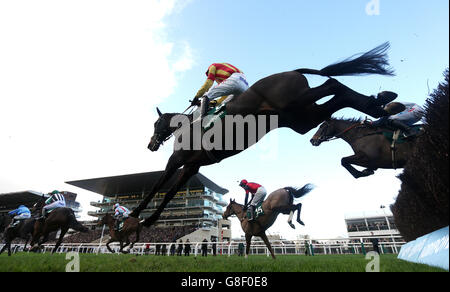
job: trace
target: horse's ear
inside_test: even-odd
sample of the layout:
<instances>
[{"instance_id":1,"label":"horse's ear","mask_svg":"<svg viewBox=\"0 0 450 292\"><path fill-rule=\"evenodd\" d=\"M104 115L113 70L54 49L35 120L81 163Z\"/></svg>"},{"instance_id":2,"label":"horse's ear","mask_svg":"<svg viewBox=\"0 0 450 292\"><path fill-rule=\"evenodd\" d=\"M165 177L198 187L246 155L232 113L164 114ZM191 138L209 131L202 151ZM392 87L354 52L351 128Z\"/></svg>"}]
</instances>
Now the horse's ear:
<instances>
[{"instance_id":1,"label":"horse's ear","mask_svg":"<svg viewBox=\"0 0 450 292\"><path fill-rule=\"evenodd\" d=\"M157 112L161 118L162 114L158 107L156 108L157 110Z\"/></svg>"}]
</instances>

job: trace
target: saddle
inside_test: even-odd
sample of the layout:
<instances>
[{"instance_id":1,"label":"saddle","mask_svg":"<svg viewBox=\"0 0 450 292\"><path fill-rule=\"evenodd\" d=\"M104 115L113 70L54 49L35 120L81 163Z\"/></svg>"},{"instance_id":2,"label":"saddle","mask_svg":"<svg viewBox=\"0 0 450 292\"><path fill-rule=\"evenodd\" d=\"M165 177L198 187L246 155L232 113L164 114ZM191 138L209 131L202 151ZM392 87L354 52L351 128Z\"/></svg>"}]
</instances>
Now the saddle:
<instances>
[{"instance_id":1,"label":"saddle","mask_svg":"<svg viewBox=\"0 0 450 292\"><path fill-rule=\"evenodd\" d=\"M421 134L424 130L423 125L413 125L412 127L411 125L411 130L415 132L415 134L406 139L404 136L404 132L400 130L394 129L390 130L382 129L384 131L382 132L385 137L390 143L401 144L407 142L411 140L411 138L415 138Z\"/></svg>"}]
</instances>

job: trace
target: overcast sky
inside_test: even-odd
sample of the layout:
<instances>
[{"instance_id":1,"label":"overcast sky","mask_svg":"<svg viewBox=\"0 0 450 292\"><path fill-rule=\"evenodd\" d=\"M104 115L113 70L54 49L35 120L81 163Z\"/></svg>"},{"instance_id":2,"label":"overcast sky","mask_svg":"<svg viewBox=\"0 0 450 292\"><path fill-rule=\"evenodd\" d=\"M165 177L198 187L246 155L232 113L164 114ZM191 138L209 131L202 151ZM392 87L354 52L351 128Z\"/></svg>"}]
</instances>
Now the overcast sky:
<instances>
[{"instance_id":1,"label":"overcast sky","mask_svg":"<svg viewBox=\"0 0 450 292\"><path fill-rule=\"evenodd\" d=\"M96 210L88 202L101 199L96 194L65 184L65 181L162 170L171 152L171 143L167 143L156 153L149 152L146 147L153 132L153 124L157 117L155 107L159 106L165 112L182 112L203 83L205 70L213 62L229 62L243 70L251 84L270 74L306 67L318 69L359 52L367 51L386 41L390 41L392 46L389 55L397 77L366 76L338 78L345 84L364 94L375 94L381 90L391 90L399 93L399 99L424 104L428 94L442 79L442 73L448 65L448 0L421 2L380 0L377 15L367 15L368 0L329 1L263 1L249 0L211 1L202 0L180 1L101 1L97 0L11 1L0 0L0 192L65 190L77 193L85 211ZM318 187L301 201L304 205L302 218L308 226L291 230L286 223L287 217L282 215L269 231L290 239L304 233L319 237L346 236L344 215L353 212L379 210L379 206L393 203L401 184L396 177L402 170L379 170L373 177L356 180L340 165L340 158L353 154L351 148L342 141L334 141L314 149L308 142L315 130L303 136L282 128L269 134L256 146L219 164L202 168L200 172L231 192L224 198L244 201L243 192L235 182L243 178L263 184L269 192L288 185L300 187L310 182ZM361 113L351 110L342 110L336 116L362 117ZM308 76L312 86L319 85L327 79ZM233 237L242 233L234 220Z\"/></svg>"}]
</instances>

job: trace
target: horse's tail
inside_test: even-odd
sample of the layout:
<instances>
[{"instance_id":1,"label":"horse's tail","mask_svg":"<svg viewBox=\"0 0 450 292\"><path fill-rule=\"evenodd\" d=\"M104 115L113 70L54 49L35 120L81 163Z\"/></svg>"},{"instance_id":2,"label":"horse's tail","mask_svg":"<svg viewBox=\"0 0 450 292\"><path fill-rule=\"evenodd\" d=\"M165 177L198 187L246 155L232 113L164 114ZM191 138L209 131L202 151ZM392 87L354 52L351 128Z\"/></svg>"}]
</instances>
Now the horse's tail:
<instances>
[{"instance_id":1,"label":"horse's tail","mask_svg":"<svg viewBox=\"0 0 450 292\"><path fill-rule=\"evenodd\" d=\"M71 212L69 214L69 228L73 229L77 231L85 233L89 231L89 229L81 224L82 223L78 222L73 211L73 210L70 209Z\"/></svg>"},{"instance_id":2,"label":"horse's tail","mask_svg":"<svg viewBox=\"0 0 450 292\"><path fill-rule=\"evenodd\" d=\"M307 184L301 188L300 189L291 187L285 187L284 189L295 198L299 198L304 196L310 192L314 189L314 185L309 183Z\"/></svg>"},{"instance_id":3,"label":"horse's tail","mask_svg":"<svg viewBox=\"0 0 450 292\"><path fill-rule=\"evenodd\" d=\"M296 72L303 74L311 74L329 77L334 76L350 76L368 74L375 74L392 76L395 75L393 69L389 68L389 64L386 51L388 50L390 46L389 42L386 42L368 52L364 53L358 57L356 57L358 54L346 59L345 60L328 66L320 70L308 69L297 69Z\"/></svg>"}]
</instances>

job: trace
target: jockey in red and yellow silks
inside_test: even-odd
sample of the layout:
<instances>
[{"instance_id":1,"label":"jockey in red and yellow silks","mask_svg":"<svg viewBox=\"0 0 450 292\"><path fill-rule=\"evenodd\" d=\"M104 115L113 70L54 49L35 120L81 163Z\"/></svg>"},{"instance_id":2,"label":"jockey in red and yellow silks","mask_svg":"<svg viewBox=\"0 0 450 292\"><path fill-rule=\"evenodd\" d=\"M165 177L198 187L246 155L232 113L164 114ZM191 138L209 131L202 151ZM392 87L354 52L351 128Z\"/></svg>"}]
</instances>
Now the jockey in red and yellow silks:
<instances>
[{"instance_id":1,"label":"jockey in red and yellow silks","mask_svg":"<svg viewBox=\"0 0 450 292\"><path fill-rule=\"evenodd\" d=\"M240 94L248 89L248 83L245 76L241 70L234 66L228 63L214 63L209 66L207 72L206 70L207 79L196 95L192 104L198 104L199 98L203 97L202 104L202 112L203 114L208 108L210 100L216 105L224 104L229 101L235 96ZM216 81L217 85L213 87L214 81Z\"/></svg>"}]
</instances>

